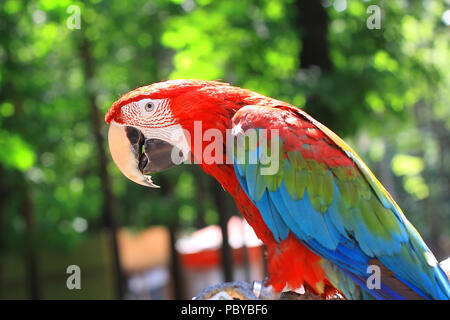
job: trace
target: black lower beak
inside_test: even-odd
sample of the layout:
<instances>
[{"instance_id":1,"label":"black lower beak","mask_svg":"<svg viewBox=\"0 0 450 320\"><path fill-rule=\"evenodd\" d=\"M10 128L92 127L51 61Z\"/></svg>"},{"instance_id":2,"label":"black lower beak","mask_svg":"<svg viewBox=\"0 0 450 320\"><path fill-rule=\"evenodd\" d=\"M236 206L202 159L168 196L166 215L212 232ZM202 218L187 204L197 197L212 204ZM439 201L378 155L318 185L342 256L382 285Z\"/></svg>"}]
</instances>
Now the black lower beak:
<instances>
[{"instance_id":1,"label":"black lower beak","mask_svg":"<svg viewBox=\"0 0 450 320\"><path fill-rule=\"evenodd\" d=\"M126 127L127 136L132 146L138 161L138 170L144 174L149 174L166 170L178 164L173 161L173 160L182 153L180 149L169 143L163 140L157 139L146 139L142 132L133 127Z\"/></svg>"}]
</instances>

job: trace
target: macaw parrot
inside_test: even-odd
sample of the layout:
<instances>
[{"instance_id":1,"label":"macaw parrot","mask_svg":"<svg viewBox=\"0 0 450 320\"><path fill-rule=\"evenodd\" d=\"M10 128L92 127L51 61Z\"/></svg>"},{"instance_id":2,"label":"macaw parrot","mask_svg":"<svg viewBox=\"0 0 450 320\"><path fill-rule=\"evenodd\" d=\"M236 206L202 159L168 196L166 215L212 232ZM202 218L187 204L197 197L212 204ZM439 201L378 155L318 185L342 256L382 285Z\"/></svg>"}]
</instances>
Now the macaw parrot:
<instances>
[{"instance_id":1,"label":"macaw parrot","mask_svg":"<svg viewBox=\"0 0 450 320\"><path fill-rule=\"evenodd\" d=\"M248 90L217 81L189 80L171 80L138 88L120 97L107 112L105 119L109 126L108 140L112 158L123 174L132 181L148 187L158 187L152 180L151 173L165 170L184 161L196 163L208 174L214 177L234 199L244 217L267 247L268 277L265 286L276 292L304 287L325 298L337 295L349 299L450 299L450 286L449 281L433 254L394 200L361 159L345 142L329 129L300 109L289 104ZM268 140L278 143L278 149L270 145L265 149L277 156L278 168L274 172L263 174L262 169L268 169L267 156L261 143L252 146L246 142L242 143L244 161L228 149L226 135L241 139L251 129L264 136L263 128ZM208 151L204 141L212 141L213 137L223 150ZM246 157L256 160L251 164ZM199 135L204 139L192 138Z\"/></svg>"}]
</instances>

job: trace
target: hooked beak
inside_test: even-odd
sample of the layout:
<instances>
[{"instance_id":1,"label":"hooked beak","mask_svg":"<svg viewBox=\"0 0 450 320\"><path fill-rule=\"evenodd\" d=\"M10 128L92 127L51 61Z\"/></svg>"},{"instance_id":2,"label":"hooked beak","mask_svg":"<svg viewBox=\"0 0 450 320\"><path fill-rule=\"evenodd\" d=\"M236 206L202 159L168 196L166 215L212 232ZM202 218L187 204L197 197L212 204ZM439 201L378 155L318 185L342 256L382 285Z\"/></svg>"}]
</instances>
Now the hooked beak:
<instances>
[{"instance_id":1,"label":"hooked beak","mask_svg":"<svg viewBox=\"0 0 450 320\"><path fill-rule=\"evenodd\" d=\"M146 138L140 130L131 126L123 126L111 121L108 136L109 146L112 158L122 173L129 179L141 185L154 188L160 188L152 182L151 173L163 171L176 165L172 160L172 152L179 150L175 146L163 140L152 138Z\"/></svg>"}]
</instances>

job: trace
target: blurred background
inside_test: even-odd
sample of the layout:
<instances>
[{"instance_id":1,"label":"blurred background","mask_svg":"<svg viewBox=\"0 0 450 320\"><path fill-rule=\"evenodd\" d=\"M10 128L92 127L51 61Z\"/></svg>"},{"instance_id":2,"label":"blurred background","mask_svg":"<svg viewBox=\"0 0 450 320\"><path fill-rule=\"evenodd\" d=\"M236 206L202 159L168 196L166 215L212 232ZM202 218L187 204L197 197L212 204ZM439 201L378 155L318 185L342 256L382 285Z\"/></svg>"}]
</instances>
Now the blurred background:
<instances>
[{"instance_id":1,"label":"blurred background","mask_svg":"<svg viewBox=\"0 0 450 320\"><path fill-rule=\"evenodd\" d=\"M241 218L233 201L216 182L196 167L184 165L156 175L154 179L161 189L146 189L126 179L111 161L105 137L108 130L102 116L120 95L138 87L163 80L181 78L220 79L291 103L305 110L344 138L360 155L390 192L440 260L450 256L450 1L428 0L367 1L357 0L147 0L88 0L81 2L66 0L2 0L0 4L0 299L160 299L191 298L207 286L226 280L263 280L265 272L264 248ZM70 264L79 266L81 273L81 289L68 290Z\"/></svg>"}]
</instances>

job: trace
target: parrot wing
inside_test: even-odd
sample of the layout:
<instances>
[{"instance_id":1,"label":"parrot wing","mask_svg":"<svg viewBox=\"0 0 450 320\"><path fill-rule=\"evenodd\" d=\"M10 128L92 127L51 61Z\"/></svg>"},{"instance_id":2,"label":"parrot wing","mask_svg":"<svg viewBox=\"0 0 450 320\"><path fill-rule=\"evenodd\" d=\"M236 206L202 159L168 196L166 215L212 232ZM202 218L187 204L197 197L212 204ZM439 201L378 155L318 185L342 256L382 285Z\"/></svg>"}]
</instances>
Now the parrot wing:
<instances>
[{"instance_id":1,"label":"parrot wing","mask_svg":"<svg viewBox=\"0 0 450 320\"><path fill-rule=\"evenodd\" d=\"M290 232L312 251L335 264L338 268L375 297L382 299L408 299L415 298L450 299L450 286L447 278L434 257L418 233L389 194L355 152L333 132L302 111L292 106L280 105L279 107L245 106L236 113L232 120L232 134L237 137L245 137L249 129L255 129L259 137L266 136L269 141L267 149L261 144L242 143L245 159L239 153L239 148L234 150L233 163L238 180L247 195L259 210L264 221L277 241L284 241ZM371 274L370 267L375 265L382 269L381 287L368 290L367 281ZM270 172L272 163L268 160L275 160L278 164L277 170Z\"/></svg>"}]
</instances>

